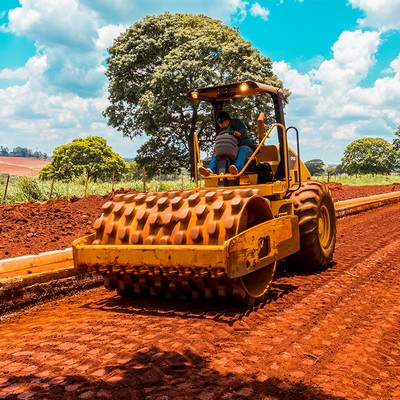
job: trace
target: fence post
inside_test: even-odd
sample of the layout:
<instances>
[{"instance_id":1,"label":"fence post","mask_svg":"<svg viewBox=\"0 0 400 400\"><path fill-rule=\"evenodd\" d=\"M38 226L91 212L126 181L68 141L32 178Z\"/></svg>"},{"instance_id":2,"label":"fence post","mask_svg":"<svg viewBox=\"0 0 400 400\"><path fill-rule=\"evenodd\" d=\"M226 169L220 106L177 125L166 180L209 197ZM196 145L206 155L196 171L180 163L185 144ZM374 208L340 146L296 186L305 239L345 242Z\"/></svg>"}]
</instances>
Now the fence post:
<instances>
[{"instance_id":1,"label":"fence post","mask_svg":"<svg viewBox=\"0 0 400 400\"><path fill-rule=\"evenodd\" d=\"M144 166L142 170L143 187L143 192L146 192L146 172Z\"/></svg>"},{"instance_id":2,"label":"fence post","mask_svg":"<svg viewBox=\"0 0 400 400\"><path fill-rule=\"evenodd\" d=\"M183 169L181 169L181 189L184 190L184 178Z\"/></svg>"},{"instance_id":3,"label":"fence post","mask_svg":"<svg viewBox=\"0 0 400 400\"><path fill-rule=\"evenodd\" d=\"M10 179L10 175L7 175L7 177L6 181L4 194L3 199L3 203L6 200L6 196L8 188L9 181Z\"/></svg>"},{"instance_id":4,"label":"fence post","mask_svg":"<svg viewBox=\"0 0 400 400\"><path fill-rule=\"evenodd\" d=\"M87 171L86 175L85 186L84 193L84 197L87 197L87 190L88 186L89 174L87 170L86 173Z\"/></svg>"},{"instance_id":5,"label":"fence post","mask_svg":"<svg viewBox=\"0 0 400 400\"><path fill-rule=\"evenodd\" d=\"M55 175L53 174L51 185L50 193L49 197L49 201L52 197L53 191L55 179Z\"/></svg>"},{"instance_id":6,"label":"fence post","mask_svg":"<svg viewBox=\"0 0 400 400\"><path fill-rule=\"evenodd\" d=\"M114 192L114 182L115 176L115 172L113 169L112 174L112 192Z\"/></svg>"}]
</instances>

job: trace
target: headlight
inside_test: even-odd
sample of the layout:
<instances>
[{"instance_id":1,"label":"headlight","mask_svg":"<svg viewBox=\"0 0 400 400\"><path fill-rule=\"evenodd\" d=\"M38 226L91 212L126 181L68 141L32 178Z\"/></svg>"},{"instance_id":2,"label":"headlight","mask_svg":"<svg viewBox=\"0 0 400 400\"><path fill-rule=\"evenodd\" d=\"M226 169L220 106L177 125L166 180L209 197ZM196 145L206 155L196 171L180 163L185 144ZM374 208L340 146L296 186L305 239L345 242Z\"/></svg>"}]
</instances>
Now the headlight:
<instances>
[{"instance_id":1,"label":"headlight","mask_svg":"<svg viewBox=\"0 0 400 400\"><path fill-rule=\"evenodd\" d=\"M248 87L247 83L242 83L240 86L241 91L243 91L243 92L247 90L248 88Z\"/></svg>"}]
</instances>

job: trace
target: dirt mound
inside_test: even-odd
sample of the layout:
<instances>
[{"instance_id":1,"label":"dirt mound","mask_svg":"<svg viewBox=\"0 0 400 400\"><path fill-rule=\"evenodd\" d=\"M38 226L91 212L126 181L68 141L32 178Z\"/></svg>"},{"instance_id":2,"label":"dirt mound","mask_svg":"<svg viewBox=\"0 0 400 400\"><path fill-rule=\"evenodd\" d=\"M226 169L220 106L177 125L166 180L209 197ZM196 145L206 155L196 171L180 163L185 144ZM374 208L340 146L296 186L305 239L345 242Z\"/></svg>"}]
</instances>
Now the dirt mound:
<instances>
[{"instance_id":1,"label":"dirt mound","mask_svg":"<svg viewBox=\"0 0 400 400\"><path fill-rule=\"evenodd\" d=\"M121 189L103 196L91 196L84 198L73 197L68 200L52 200L42 204L37 203L15 204L10 205L0 204L0 259L4 259L55 250L59 250L71 247L72 241L80 237L93 232L92 224L102 213L101 207L107 201L113 198L116 194L133 192L132 190ZM350 186L339 183L329 183L334 201L367 196L395 191L400 191L400 183L380 186Z\"/></svg>"},{"instance_id":2,"label":"dirt mound","mask_svg":"<svg viewBox=\"0 0 400 400\"><path fill-rule=\"evenodd\" d=\"M3 259L71 247L72 240L92 232L92 223L101 213L101 207L110 196L106 196L90 196L82 199L60 200L52 200L44 204L33 203L5 205L0 205L0 259Z\"/></svg>"},{"instance_id":3,"label":"dirt mound","mask_svg":"<svg viewBox=\"0 0 400 400\"><path fill-rule=\"evenodd\" d=\"M373 195L393 192L396 191L400 191L400 183L395 183L387 185L377 185L355 186L343 185L338 182L329 183L329 185L334 201L339 201L354 198L367 197Z\"/></svg>"}]
</instances>

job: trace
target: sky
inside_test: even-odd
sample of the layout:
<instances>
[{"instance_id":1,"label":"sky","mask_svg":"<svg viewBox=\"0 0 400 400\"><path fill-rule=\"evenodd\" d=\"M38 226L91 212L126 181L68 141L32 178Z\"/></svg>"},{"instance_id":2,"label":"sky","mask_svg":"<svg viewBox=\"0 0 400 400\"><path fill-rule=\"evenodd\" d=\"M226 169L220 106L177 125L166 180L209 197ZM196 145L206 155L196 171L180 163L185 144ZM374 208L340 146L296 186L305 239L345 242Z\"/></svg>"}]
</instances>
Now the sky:
<instances>
[{"instance_id":1,"label":"sky","mask_svg":"<svg viewBox=\"0 0 400 400\"><path fill-rule=\"evenodd\" d=\"M104 137L112 148L123 157L134 157L143 139L129 140L108 125L101 112L107 107L108 81L105 75L107 49L118 35L135 22L147 15L158 15L166 11L207 15L233 27L238 27L241 36L273 61L273 71L292 93L285 111L287 124L298 127L300 138L300 151L302 160L321 159L327 164L340 163L345 147L355 140L367 137L381 137L392 143L396 129L400 124L400 0L131 0L0 0L0 145L11 150L20 146L51 155L55 148L76 138L97 135Z\"/></svg>"}]
</instances>

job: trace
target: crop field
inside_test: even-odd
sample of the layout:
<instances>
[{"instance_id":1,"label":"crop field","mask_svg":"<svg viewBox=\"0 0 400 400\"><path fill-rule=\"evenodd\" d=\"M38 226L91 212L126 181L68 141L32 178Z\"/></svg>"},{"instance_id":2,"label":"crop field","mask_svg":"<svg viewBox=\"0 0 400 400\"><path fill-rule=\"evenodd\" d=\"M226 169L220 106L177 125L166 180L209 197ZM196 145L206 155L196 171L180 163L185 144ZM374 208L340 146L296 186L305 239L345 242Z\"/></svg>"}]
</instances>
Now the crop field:
<instances>
[{"instance_id":1,"label":"crop field","mask_svg":"<svg viewBox=\"0 0 400 400\"><path fill-rule=\"evenodd\" d=\"M49 163L49 160L41 160L32 158L24 157L8 157L0 156L0 174L6 174L18 176L38 176L40 169Z\"/></svg>"}]
</instances>

